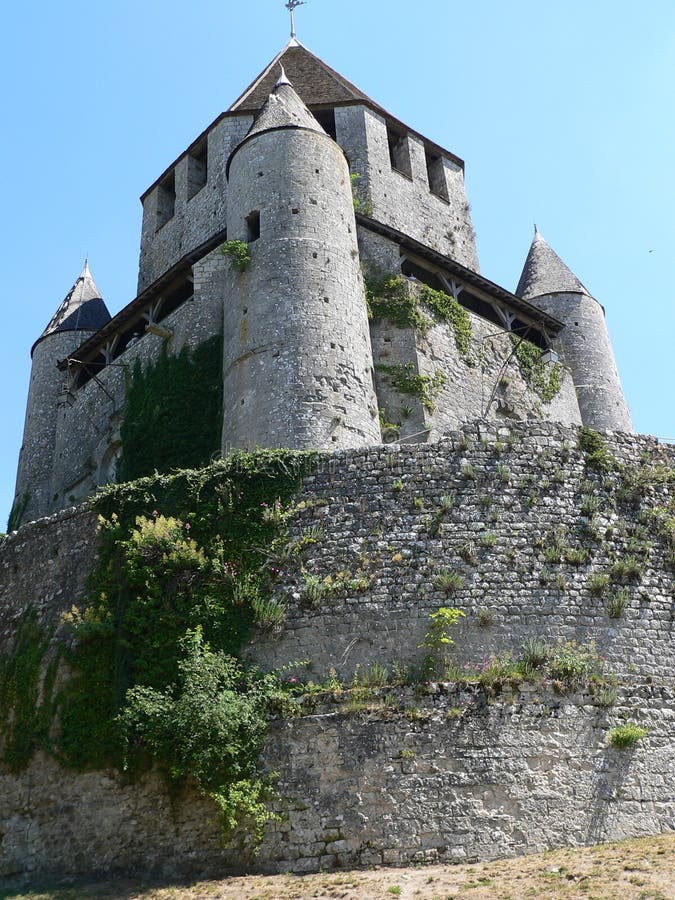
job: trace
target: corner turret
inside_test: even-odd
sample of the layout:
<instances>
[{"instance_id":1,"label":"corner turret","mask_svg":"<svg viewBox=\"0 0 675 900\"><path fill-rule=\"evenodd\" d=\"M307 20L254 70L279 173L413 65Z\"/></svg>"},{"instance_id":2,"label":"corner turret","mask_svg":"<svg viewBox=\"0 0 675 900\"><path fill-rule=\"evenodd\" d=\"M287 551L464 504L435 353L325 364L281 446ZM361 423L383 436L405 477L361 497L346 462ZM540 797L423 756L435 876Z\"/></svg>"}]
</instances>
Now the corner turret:
<instances>
[{"instance_id":1,"label":"corner turret","mask_svg":"<svg viewBox=\"0 0 675 900\"><path fill-rule=\"evenodd\" d=\"M572 373L583 423L591 428L633 432L630 414L623 393L606 325L604 310L577 277L549 245L535 226L535 234L516 291L518 296L566 324L553 343Z\"/></svg>"},{"instance_id":2,"label":"corner turret","mask_svg":"<svg viewBox=\"0 0 675 900\"><path fill-rule=\"evenodd\" d=\"M245 271L230 270L224 308L224 402L223 453L232 447L346 448L378 443L381 439L372 372L372 358L364 288L360 268L350 176L346 158L299 97L281 69L281 76L243 141L234 150L228 162L228 238L248 243L251 260Z\"/></svg>"},{"instance_id":3,"label":"corner turret","mask_svg":"<svg viewBox=\"0 0 675 900\"><path fill-rule=\"evenodd\" d=\"M31 349L32 365L22 447L20 452L15 497L10 523L15 529L21 523L48 514L52 509L52 476L56 438L59 398L66 387L66 377L57 368L58 363L69 356L87 337L97 331L110 320L110 315L91 274L86 260L82 272Z\"/></svg>"}]
</instances>

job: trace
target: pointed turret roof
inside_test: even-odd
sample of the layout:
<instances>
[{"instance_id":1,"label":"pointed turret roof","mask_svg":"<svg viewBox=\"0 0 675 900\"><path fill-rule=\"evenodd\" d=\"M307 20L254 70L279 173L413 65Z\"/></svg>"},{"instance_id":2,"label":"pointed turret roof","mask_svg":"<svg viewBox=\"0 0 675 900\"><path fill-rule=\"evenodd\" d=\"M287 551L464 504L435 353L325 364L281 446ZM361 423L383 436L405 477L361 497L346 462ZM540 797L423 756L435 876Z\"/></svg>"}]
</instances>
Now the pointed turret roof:
<instances>
[{"instance_id":1,"label":"pointed turret roof","mask_svg":"<svg viewBox=\"0 0 675 900\"><path fill-rule=\"evenodd\" d=\"M581 293L592 296L576 276L548 244L535 225L535 233L515 294L526 300L539 296L552 293Z\"/></svg>"},{"instance_id":2,"label":"pointed turret roof","mask_svg":"<svg viewBox=\"0 0 675 900\"><path fill-rule=\"evenodd\" d=\"M266 132L281 129L297 128L314 131L326 135L325 131L295 91L284 70L283 66L279 66L280 74L266 102L260 111L242 142L235 147L228 160L226 167L226 174L228 178L231 161L238 150L254 136Z\"/></svg>"},{"instance_id":3,"label":"pointed turret roof","mask_svg":"<svg viewBox=\"0 0 675 900\"><path fill-rule=\"evenodd\" d=\"M62 302L47 326L33 346L33 348L43 339L52 333L67 331L83 331L96 332L111 319L110 314L89 269L88 260L85 260L83 270Z\"/></svg>"},{"instance_id":4,"label":"pointed turret roof","mask_svg":"<svg viewBox=\"0 0 675 900\"><path fill-rule=\"evenodd\" d=\"M288 78L282 65L280 68L281 73L266 102L251 127L246 137L274 129L292 127L303 128L325 133L322 127L298 95Z\"/></svg>"},{"instance_id":5,"label":"pointed turret roof","mask_svg":"<svg viewBox=\"0 0 675 900\"><path fill-rule=\"evenodd\" d=\"M261 108L274 88L281 63L297 92L307 105L314 106L326 105L333 106L341 103L364 102L373 107L377 107L383 114L387 113L358 88L312 53L293 37L283 49L229 108L227 112L256 112Z\"/></svg>"}]
</instances>

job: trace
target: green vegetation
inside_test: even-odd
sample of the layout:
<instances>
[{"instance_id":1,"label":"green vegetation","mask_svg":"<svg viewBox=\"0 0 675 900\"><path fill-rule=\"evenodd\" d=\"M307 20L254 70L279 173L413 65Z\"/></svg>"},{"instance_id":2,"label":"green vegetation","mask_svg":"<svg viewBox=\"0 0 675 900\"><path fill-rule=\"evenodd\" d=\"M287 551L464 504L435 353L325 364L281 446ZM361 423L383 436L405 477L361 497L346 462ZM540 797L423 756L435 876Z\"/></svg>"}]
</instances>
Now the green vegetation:
<instances>
[{"instance_id":1,"label":"green vegetation","mask_svg":"<svg viewBox=\"0 0 675 900\"><path fill-rule=\"evenodd\" d=\"M531 342L512 333L512 339L516 356L522 376L528 384L544 402L550 402L555 398L562 388L563 374L562 366L558 363L551 365L542 361L542 350Z\"/></svg>"},{"instance_id":2,"label":"green vegetation","mask_svg":"<svg viewBox=\"0 0 675 900\"><path fill-rule=\"evenodd\" d=\"M585 426L581 428L579 440L579 447L586 457L586 467L599 473L608 473L617 468L617 464L615 459L610 452L605 441L598 432Z\"/></svg>"},{"instance_id":3,"label":"green vegetation","mask_svg":"<svg viewBox=\"0 0 675 900\"><path fill-rule=\"evenodd\" d=\"M421 311L418 297L412 291L406 278L401 275L389 276L378 274L369 274L365 279L366 296L368 307L369 318L376 321L386 318L399 327L411 327L425 334L431 325L431 320Z\"/></svg>"},{"instance_id":4,"label":"green vegetation","mask_svg":"<svg viewBox=\"0 0 675 900\"><path fill-rule=\"evenodd\" d=\"M461 355L467 357L470 352L472 331L470 315L454 298L442 291L435 290L427 285L422 286L418 294L411 286L405 277L400 275L391 276L370 273L365 279L369 316L375 321L386 318L399 327L410 327L424 333L430 328L434 321L449 323L453 329L456 345ZM422 308L422 304L431 314L430 318Z\"/></svg>"},{"instance_id":5,"label":"green vegetation","mask_svg":"<svg viewBox=\"0 0 675 900\"><path fill-rule=\"evenodd\" d=\"M154 472L163 473L175 468L196 468L207 465L215 453L220 451L222 420L222 336L217 335L192 351L185 347L177 356L169 356L164 346L155 363L143 370L138 359L126 381L125 413L121 428L122 453L117 472L117 481L131 481Z\"/></svg>"},{"instance_id":6,"label":"green vegetation","mask_svg":"<svg viewBox=\"0 0 675 900\"><path fill-rule=\"evenodd\" d=\"M444 672L449 664L449 652L454 643L452 632L455 628L460 618L465 618L467 614L456 608L441 607L435 612L429 615L429 626L424 639L420 647L426 648L428 652L423 664L423 672L430 676L435 672Z\"/></svg>"},{"instance_id":7,"label":"green vegetation","mask_svg":"<svg viewBox=\"0 0 675 900\"><path fill-rule=\"evenodd\" d=\"M8 533L18 529L21 524L22 519L28 505L30 498L30 493L26 491L19 497L15 498L8 517L7 528Z\"/></svg>"},{"instance_id":8,"label":"green vegetation","mask_svg":"<svg viewBox=\"0 0 675 900\"><path fill-rule=\"evenodd\" d=\"M220 248L222 253L230 258L232 264L237 271L243 272L249 267L251 260L251 253L248 243L238 240L232 240L224 243Z\"/></svg>"},{"instance_id":9,"label":"green vegetation","mask_svg":"<svg viewBox=\"0 0 675 900\"><path fill-rule=\"evenodd\" d=\"M59 654L54 651L44 667L53 631L41 628L35 610L29 608L23 615L19 623L11 652L0 659L0 759L13 772L19 771L26 766L36 749L47 748L54 707L54 682L59 660Z\"/></svg>"},{"instance_id":10,"label":"green vegetation","mask_svg":"<svg viewBox=\"0 0 675 900\"><path fill-rule=\"evenodd\" d=\"M427 285L423 285L420 294L420 299L431 311L437 321L449 322L453 329L456 345L461 355L466 357L469 353L471 344L472 330L470 316L466 309L460 305L456 299L442 291L435 290Z\"/></svg>"},{"instance_id":11,"label":"green vegetation","mask_svg":"<svg viewBox=\"0 0 675 900\"><path fill-rule=\"evenodd\" d=\"M378 365L377 369L387 375L393 388L400 393L418 397L426 409L431 412L435 409L434 400L440 392L446 381L445 377L440 370L436 370L433 376L429 375L422 375L415 372L412 362L402 365Z\"/></svg>"},{"instance_id":12,"label":"green vegetation","mask_svg":"<svg viewBox=\"0 0 675 900\"><path fill-rule=\"evenodd\" d=\"M632 746L649 733L649 729L640 726L633 722L629 722L611 730L608 735L608 739L611 745L618 748L627 748Z\"/></svg>"},{"instance_id":13,"label":"green vegetation","mask_svg":"<svg viewBox=\"0 0 675 900\"><path fill-rule=\"evenodd\" d=\"M458 573L451 571L443 571L434 579L434 586L445 593L446 595L460 590L464 585L464 578Z\"/></svg>"},{"instance_id":14,"label":"green vegetation","mask_svg":"<svg viewBox=\"0 0 675 900\"><path fill-rule=\"evenodd\" d=\"M270 709L282 706L288 691L276 673L265 675L237 658L255 625L270 626L283 617L283 607L271 596L273 584L280 575L278 559L290 553L285 526L294 509L290 503L303 475L315 464L316 454L261 450L253 454L240 453L200 470L186 470L107 487L92 502L100 514L100 555L83 609L74 608L64 619L64 629L71 639L46 661L51 635L41 632L32 613L25 616L12 654L0 662L0 722L4 735L4 761L16 769L26 764L37 746L52 752L63 764L81 770L113 766L135 772L152 761L172 786L189 778L218 805L225 831L242 824L255 840L269 814L265 803L271 785L258 772L257 761ZM72 675L54 699L53 684L59 652ZM56 719L61 727L51 734Z\"/></svg>"},{"instance_id":15,"label":"green vegetation","mask_svg":"<svg viewBox=\"0 0 675 900\"><path fill-rule=\"evenodd\" d=\"M610 618L620 618L630 601L630 592L627 587L623 587L614 592L609 598L607 602L607 611Z\"/></svg>"}]
</instances>

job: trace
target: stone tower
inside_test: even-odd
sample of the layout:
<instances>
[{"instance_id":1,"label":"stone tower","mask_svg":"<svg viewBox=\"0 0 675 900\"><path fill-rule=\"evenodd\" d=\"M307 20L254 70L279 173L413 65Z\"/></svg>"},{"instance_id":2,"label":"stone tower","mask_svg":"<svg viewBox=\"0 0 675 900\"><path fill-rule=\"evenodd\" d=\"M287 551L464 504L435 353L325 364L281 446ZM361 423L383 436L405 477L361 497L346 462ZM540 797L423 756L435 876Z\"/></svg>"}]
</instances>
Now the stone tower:
<instances>
[{"instance_id":1,"label":"stone tower","mask_svg":"<svg viewBox=\"0 0 675 900\"><path fill-rule=\"evenodd\" d=\"M57 367L58 363L66 358L90 335L96 332L111 318L86 262L82 272L31 350L32 365L22 447L20 452L14 506L14 526L42 515L50 508L53 491L52 479L59 401L67 386L66 377Z\"/></svg>"},{"instance_id":2,"label":"stone tower","mask_svg":"<svg viewBox=\"0 0 675 900\"><path fill-rule=\"evenodd\" d=\"M535 226L535 233L516 292L518 296L558 319L565 325L554 342L564 364L571 369L583 424L596 429L607 429L628 432L633 431L630 415L624 396L605 320L604 309L548 244Z\"/></svg>"},{"instance_id":3,"label":"stone tower","mask_svg":"<svg viewBox=\"0 0 675 900\"><path fill-rule=\"evenodd\" d=\"M324 130L299 97L281 69L280 79L242 142L234 150L228 162L228 239L248 242L251 255L250 267L241 272L232 266L224 311L224 403L223 452L232 447L344 448L378 443L381 439L373 377L368 318L361 272L349 170L343 151Z\"/></svg>"}]
</instances>

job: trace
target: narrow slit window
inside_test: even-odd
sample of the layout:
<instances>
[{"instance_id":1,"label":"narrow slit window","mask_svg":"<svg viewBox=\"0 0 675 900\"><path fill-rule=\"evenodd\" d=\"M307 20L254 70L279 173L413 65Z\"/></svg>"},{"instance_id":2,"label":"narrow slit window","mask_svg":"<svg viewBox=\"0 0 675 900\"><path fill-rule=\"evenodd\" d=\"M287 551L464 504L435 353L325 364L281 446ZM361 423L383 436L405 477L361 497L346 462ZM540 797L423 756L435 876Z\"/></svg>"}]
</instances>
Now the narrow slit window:
<instances>
[{"instance_id":1,"label":"narrow slit window","mask_svg":"<svg viewBox=\"0 0 675 900\"><path fill-rule=\"evenodd\" d=\"M437 196L449 202L449 197L445 169L442 157L427 150L425 152L427 172L430 191Z\"/></svg>"},{"instance_id":2,"label":"narrow slit window","mask_svg":"<svg viewBox=\"0 0 675 900\"><path fill-rule=\"evenodd\" d=\"M389 149L390 161L392 169L412 179L412 171L408 138L407 134L397 131L391 126L387 124L387 137Z\"/></svg>"},{"instance_id":3,"label":"narrow slit window","mask_svg":"<svg viewBox=\"0 0 675 900\"><path fill-rule=\"evenodd\" d=\"M333 140L337 141L337 135L335 114L335 110L331 108L329 109L316 109L312 110L314 116L324 130Z\"/></svg>"},{"instance_id":4,"label":"narrow slit window","mask_svg":"<svg viewBox=\"0 0 675 900\"><path fill-rule=\"evenodd\" d=\"M260 211L253 211L246 217L247 235L247 241L250 243L256 241L260 236Z\"/></svg>"},{"instance_id":5,"label":"narrow slit window","mask_svg":"<svg viewBox=\"0 0 675 900\"><path fill-rule=\"evenodd\" d=\"M194 196L206 185L208 177L208 148L207 141L205 140L200 144L188 153L187 162L187 182L188 200Z\"/></svg>"},{"instance_id":6,"label":"narrow slit window","mask_svg":"<svg viewBox=\"0 0 675 900\"><path fill-rule=\"evenodd\" d=\"M166 176L158 186L157 191L157 231L161 228L174 216L175 210L176 191L175 186L175 175L173 171Z\"/></svg>"}]
</instances>

